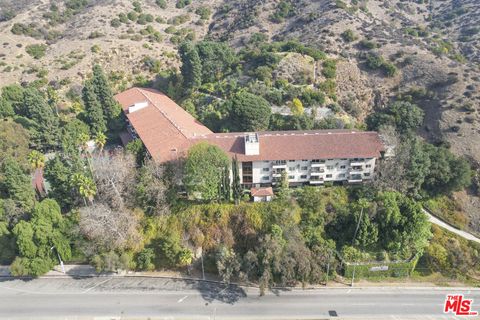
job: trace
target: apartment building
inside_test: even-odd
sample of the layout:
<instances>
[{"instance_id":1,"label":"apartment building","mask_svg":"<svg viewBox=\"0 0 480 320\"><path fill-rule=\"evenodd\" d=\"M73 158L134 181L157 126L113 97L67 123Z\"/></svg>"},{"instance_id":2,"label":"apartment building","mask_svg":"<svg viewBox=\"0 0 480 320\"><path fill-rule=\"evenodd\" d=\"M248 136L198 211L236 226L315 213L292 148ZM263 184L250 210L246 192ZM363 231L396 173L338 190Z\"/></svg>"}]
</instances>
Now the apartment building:
<instances>
[{"instance_id":1,"label":"apartment building","mask_svg":"<svg viewBox=\"0 0 480 320\"><path fill-rule=\"evenodd\" d=\"M300 185L319 185L330 182L360 183L374 179L376 161L383 156L384 147L377 133L352 130L324 130L259 132L213 133L165 95L152 89L132 88L115 96L122 106L128 122L128 135L142 140L149 153L155 161L162 163L178 159L186 156L189 148L197 143L204 141L218 146L230 156L238 159L241 182L245 187L264 187L274 185L280 181L283 172L285 172L291 186Z\"/></svg>"}]
</instances>

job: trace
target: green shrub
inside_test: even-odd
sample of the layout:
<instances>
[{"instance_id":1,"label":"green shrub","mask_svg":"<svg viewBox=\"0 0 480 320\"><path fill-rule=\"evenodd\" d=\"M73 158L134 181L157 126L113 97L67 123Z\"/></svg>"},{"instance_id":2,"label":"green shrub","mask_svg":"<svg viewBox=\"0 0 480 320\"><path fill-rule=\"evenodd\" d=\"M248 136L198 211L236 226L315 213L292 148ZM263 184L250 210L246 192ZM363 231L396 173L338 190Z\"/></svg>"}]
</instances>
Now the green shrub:
<instances>
[{"instance_id":1,"label":"green shrub","mask_svg":"<svg viewBox=\"0 0 480 320\"><path fill-rule=\"evenodd\" d=\"M203 20L207 20L209 19L212 12L211 11L209 7L203 6L196 9L195 13L201 17L199 18Z\"/></svg>"},{"instance_id":2,"label":"green shrub","mask_svg":"<svg viewBox=\"0 0 480 320\"><path fill-rule=\"evenodd\" d=\"M110 25L115 28L116 28L120 27L121 23L120 19L116 18L115 18L111 20Z\"/></svg>"},{"instance_id":3,"label":"green shrub","mask_svg":"<svg viewBox=\"0 0 480 320\"><path fill-rule=\"evenodd\" d=\"M45 56L45 54L47 47L45 44L35 44L31 45L27 45L25 49L27 53L35 59L39 59Z\"/></svg>"},{"instance_id":4,"label":"green shrub","mask_svg":"<svg viewBox=\"0 0 480 320\"><path fill-rule=\"evenodd\" d=\"M331 59L324 61L322 65L323 66L322 73L327 79L334 79L336 76L336 61L332 59Z\"/></svg>"},{"instance_id":5,"label":"green shrub","mask_svg":"<svg viewBox=\"0 0 480 320\"><path fill-rule=\"evenodd\" d=\"M104 35L104 34L98 31L93 31L93 33L92 31L88 37L88 39L93 39L101 37L105 36Z\"/></svg>"},{"instance_id":6,"label":"green shrub","mask_svg":"<svg viewBox=\"0 0 480 320\"><path fill-rule=\"evenodd\" d=\"M188 5L191 4L191 0L178 0L176 3L176 8L183 8Z\"/></svg>"},{"instance_id":7,"label":"green shrub","mask_svg":"<svg viewBox=\"0 0 480 320\"><path fill-rule=\"evenodd\" d=\"M379 46L373 41L371 41L366 39L362 39L359 44L362 49L370 50L373 49L377 48Z\"/></svg>"},{"instance_id":8,"label":"green shrub","mask_svg":"<svg viewBox=\"0 0 480 320\"><path fill-rule=\"evenodd\" d=\"M163 9L167 8L167 5L166 0L156 0L155 2L159 7Z\"/></svg>"},{"instance_id":9,"label":"green shrub","mask_svg":"<svg viewBox=\"0 0 480 320\"><path fill-rule=\"evenodd\" d=\"M356 40L357 38L357 37L351 29L346 29L341 35L343 39L347 42L351 42Z\"/></svg>"}]
</instances>

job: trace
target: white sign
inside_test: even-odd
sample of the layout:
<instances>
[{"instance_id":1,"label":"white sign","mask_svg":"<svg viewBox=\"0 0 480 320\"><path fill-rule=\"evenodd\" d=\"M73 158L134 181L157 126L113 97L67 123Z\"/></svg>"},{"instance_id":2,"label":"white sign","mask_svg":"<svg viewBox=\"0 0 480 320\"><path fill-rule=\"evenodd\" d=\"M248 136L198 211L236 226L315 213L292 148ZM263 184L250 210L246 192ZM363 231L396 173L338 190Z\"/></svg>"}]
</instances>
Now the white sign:
<instances>
[{"instance_id":1,"label":"white sign","mask_svg":"<svg viewBox=\"0 0 480 320\"><path fill-rule=\"evenodd\" d=\"M379 266L375 267L371 267L369 270L374 272L377 271L387 271L389 269L388 266Z\"/></svg>"}]
</instances>

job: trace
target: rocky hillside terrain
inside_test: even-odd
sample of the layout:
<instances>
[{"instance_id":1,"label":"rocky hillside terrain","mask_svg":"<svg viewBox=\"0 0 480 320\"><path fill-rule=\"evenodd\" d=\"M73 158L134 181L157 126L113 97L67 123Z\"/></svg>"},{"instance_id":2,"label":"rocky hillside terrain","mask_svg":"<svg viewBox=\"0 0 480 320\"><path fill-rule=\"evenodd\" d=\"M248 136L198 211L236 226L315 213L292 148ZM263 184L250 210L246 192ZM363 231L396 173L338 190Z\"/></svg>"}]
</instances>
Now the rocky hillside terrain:
<instances>
[{"instance_id":1,"label":"rocky hillside terrain","mask_svg":"<svg viewBox=\"0 0 480 320\"><path fill-rule=\"evenodd\" d=\"M433 143L448 145L455 154L466 156L477 169L480 163L480 5L477 0L253 0L146 0L140 1L118 0L68 0L62 1L38 0L26 1L0 0L0 86L12 83L35 81L49 83L64 89L65 93L85 79L94 62L103 65L118 91L135 83L143 83L180 67L178 45L185 40L211 39L228 42L236 51L247 45L252 35L258 33L266 35L271 42L295 39L306 45L322 50L331 59L336 61L335 92L339 106L353 117L361 121L369 114L383 108L394 98L399 96L408 97L425 111L426 118L420 134ZM314 83L325 79L324 63L291 54L285 56L274 73L293 81L296 75L310 72ZM462 210L469 214L470 226L480 232L480 200L473 190L454 195Z\"/></svg>"}]
</instances>

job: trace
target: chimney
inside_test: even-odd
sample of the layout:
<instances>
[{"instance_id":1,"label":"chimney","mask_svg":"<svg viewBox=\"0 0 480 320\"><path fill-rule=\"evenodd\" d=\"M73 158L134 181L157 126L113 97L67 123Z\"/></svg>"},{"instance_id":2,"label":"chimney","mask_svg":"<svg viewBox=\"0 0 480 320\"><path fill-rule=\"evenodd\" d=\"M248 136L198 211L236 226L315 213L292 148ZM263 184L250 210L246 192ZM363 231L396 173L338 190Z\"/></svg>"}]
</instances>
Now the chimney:
<instances>
[{"instance_id":1,"label":"chimney","mask_svg":"<svg viewBox=\"0 0 480 320\"><path fill-rule=\"evenodd\" d=\"M246 135L245 135L244 139L245 143L245 155L259 155L259 147L260 149L259 142L259 137L257 133L250 133Z\"/></svg>"},{"instance_id":2,"label":"chimney","mask_svg":"<svg viewBox=\"0 0 480 320\"><path fill-rule=\"evenodd\" d=\"M144 102L138 102L128 108L128 113L132 113L144 108L146 108L148 106L148 102L146 101L142 101Z\"/></svg>"}]
</instances>

